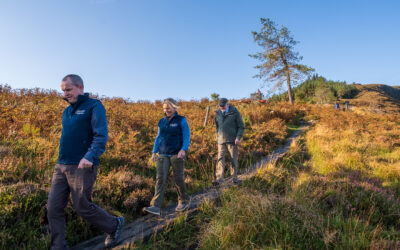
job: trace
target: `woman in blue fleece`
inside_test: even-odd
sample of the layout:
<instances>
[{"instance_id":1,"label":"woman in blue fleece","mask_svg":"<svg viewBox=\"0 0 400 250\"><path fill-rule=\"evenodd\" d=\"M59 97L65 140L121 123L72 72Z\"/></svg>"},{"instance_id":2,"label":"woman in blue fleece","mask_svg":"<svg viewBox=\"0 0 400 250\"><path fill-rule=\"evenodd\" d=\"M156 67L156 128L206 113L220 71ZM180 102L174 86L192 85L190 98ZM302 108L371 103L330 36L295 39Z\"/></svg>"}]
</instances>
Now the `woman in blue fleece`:
<instances>
[{"instance_id":1,"label":"woman in blue fleece","mask_svg":"<svg viewBox=\"0 0 400 250\"><path fill-rule=\"evenodd\" d=\"M185 211L188 207L186 191L186 186L184 180L184 166L186 155L190 142L190 130L186 118L177 113L178 106L176 101L171 98L164 99L163 108L165 117L160 120L158 124L158 130L153 149L152 160L157 162L157 174L156 179L155 194L150 204L150 207L145 207L144 210L149 213L159 215L164 197L165 189L170 166L172 165L175 182L178 193L178 205L175 210L178 211Z\"/></svg>"}]
</instances>

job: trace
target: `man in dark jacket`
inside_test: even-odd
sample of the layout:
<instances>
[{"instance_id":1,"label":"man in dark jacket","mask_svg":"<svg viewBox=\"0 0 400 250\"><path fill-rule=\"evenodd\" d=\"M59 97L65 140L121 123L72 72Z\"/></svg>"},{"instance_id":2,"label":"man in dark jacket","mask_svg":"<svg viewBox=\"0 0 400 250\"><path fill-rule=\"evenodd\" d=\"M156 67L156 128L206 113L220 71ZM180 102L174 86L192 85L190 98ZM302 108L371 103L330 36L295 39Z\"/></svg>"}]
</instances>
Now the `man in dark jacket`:
<instances>
[{"instance_id":1,"label":"man in dark jacket","mask_svg":"<svg viewBox=\"0 0 400 250\"><path fill-rule=\"evenodd\" d=\"M232 163L231 172L232 177L233 175L233 182L238 183L237 174L238 148L239 144L244 132L244 126L241 115L237 109L233 106L228 104L228 100L225 98L220 98L219 101L219 108L216 112L215 118L216 130L216 134L218 146L218 158L216 170L216 184L220 184L223 180L225 163L225 153L228 152Z\"/></svg>"},{"instance_id":2,"label":"man in dark jacket","mask_svg":"<svg viewBox=\"0 0 400 250\"><path fill-rule=\"evenodd\" d=\"M51 234L51 249L68 249L65 237L65 208L67 204L70 192L71 194L74 207L77 213L90 223L107 233L107 237L105 243L106 247L112 246L116 244L124 221L124 217L116 217L112 216L99 207L92 203L91 198L92 188L96 178L100 155L104 152L108 136L107 121L104 107L99 100L89 98L88 94L83 92L84 87L81 77L72 74L64 77L61 84L61 88L64 93L65 100L70 104L64 111L62 118L62 132L60 140L59 155L58 161L54 170L47 206L47 213Z\"/></svg>"}]
</instances>

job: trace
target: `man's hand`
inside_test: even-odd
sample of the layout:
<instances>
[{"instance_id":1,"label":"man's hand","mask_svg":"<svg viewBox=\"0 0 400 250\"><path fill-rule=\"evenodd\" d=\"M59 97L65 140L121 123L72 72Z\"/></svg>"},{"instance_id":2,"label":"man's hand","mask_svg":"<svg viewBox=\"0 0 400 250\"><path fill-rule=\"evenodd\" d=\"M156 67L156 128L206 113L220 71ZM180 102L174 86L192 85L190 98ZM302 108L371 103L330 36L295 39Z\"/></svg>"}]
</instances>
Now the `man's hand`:
<instances>
[{"instance_id":1,"label":"man's hand","mask_svg":"<svg viewBox=\"0 0 400 250\"><path fill-rule=\"evenodd\" d=\"M82 158L79 163L78 168L88 168L93 166L93 163L88 160L84 158Z\"/></svg>"},{"instance_id":2,"label":"man's hand","mask_svg":"<svg viewBox=\"0 0 400 250\"><path fill-rule=\"evenodd\" d=\"M240 139L235 139L235 145L239 145L240 143Z\"/></svg>"},{"instance_id":3,"label":"man's hand","mask_svg":"<svg viewBox=\"0 0 400 250\"><path fill-rule=\"evenodd\" d=\"M154 163L157 159L157 156L154 152L151 157L151 158Z\"/></svg>"},{"instance_id":4,"label":"man's hand","mask_svg":"<svg viewBox=\"0 0 400 250\"><path fill-rule=\"evenodd\" d=\"M186 154L187 153L183 150L180 150L177 156L179 158L184 158Z\"/></svg>"}]
</instances>

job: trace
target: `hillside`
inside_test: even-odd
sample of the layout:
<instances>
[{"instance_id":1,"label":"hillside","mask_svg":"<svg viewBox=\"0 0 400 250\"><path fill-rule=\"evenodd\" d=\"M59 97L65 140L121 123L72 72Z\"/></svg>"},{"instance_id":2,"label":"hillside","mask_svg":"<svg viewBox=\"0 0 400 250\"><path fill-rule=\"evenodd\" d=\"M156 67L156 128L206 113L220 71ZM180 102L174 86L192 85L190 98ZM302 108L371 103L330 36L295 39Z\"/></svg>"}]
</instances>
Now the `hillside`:
<instances>
[{"instance_id":1,"label":"hillside","mask_svg":"<svg viewBox=\"0 0 400 250\"><path fill-rule=\"evenodd\" d=\"M61 130L61 118L63 110L68 105L57 92L37 89L14 90L7 86L0 86L0 249L21 248L48 248L49 240L46 215L46 204L50 181L58 155L58 147ZM163 115L161 102L152 103L146 102L129 102L120 98L106 98L101 100L105 106L108 120L109 138L106 151L102 156L96 183L93 192L93 201L113 213L124 215L128 222L139 216L141 208L148 205L154 192L155 166L150 159L153 144L157 131L158 121ZM270 105L233 101L232 103L240 110L245 124L245 135L239 151L240 156L239 161L240 168L247 166L283 143L294 125L305 115L304 107L298 105L278 104ZM204 119L208 105L212 110L217 109L217 104L206 99L201 101L179 102L179 113L186 116L191 130L191 143L185 168L186 181L189 195L210 185L214 177L217 149L215 139L214 112L210 112L209 124L204 128ZM78 217L69 203L67 210L67 240L71 246L101 233ZM172 204L177 201L172 175L166 191L166 204Z\"/></svg>"},{"instance_id":2,"label":"hillside","mask_svg":"<svg viewBox=\"0 0 400 250\"><path fill-rule=\"evenodd\" d=\"M283 159L274 164L268 164L258 171L256 175L239 186L223 190L220 202L205 202L196 216L188 221L184 214L162 233L157 235L145 244L138 243L133 249L317 249L400 249L400 164L399 115L368 112L346 112L335 110L331 106L319 105L310 105L305 120L313 120L313 125L297 142L292 144L290 151Z\"/></svg>"},{"instance_id":3,"label":"hillside","mask_svg":"<svg viewBox=\"0 0 400 250\"><path fill-rule=\"evenodd\" d=\"M358 94L351 99L351 103L353 103L357 106L366 108L374 112L380 112L384 113L391 112L400 112L400 86L391 86L380 84L368 84L364 85L358 84L354 84L358 91Z\"/></svg>"},{"instance_id":4,"label":"hillside","mask_svg":"<svg viewBox=\"0 0 400 250\"><path fill-rule=\"evenodd\" d=\"M358 90L350 102L353 108L349 111L335 110L332 105L297 104L289 105L284 102L271 102L266 105L256 102L232 101L242 114L245 125L245 133L239 152L240 168L244 169L282 144L303 120L313 125L292 147L284 158L257 171L256 175L238 186L221 190L221 198L215 202L205 201L200 205L198 213L190 219L185 212L161 233L154 235L148 242L137 242L127 248L148 249L332 249L398 249L400 244L400 116L395 112L399 106L398 93L400 88L381 85L355 85L349 88L340 82L331 92L341 95ZM0 84L0 249L46 249L50 246L46 215L46 205L51 175L58 155L58 145L61 129L60 119L63 109L68 105L58 93L36 89L28 90L15 90ZM102 102L105 106L109 123L109 140L106 151L102 157L96 184L93 191L93 201L113 213L125 216L128 223L141 216L139 212L142 207L148 205L154 191L155 165L149 161L158 119L162 116L161 103L136 103L117 98L103 98ZM208 126L203 125L206 108L216 109L216 104L205 99L201 101L180 102L180 114L186 116L191 129L191 142L185 173L189 195L210 186L214 175L216 150L213 111ZM68 243L72 246L101 233L78 217L69 203L66 210ZM165 205L175 204L176 196L171 175L168 184ZM373 106L376 101L380 106Z\"/></svg>"},{"instance_id":5,"label":"hillside","mask_svg":"<svg viewBox=\"0 0 400 250\"><path fill-rule=\"evenodd\" d=\"M297 103L324 104L332 104L336 102L343 105L346 100L350 101L350 106L374 112L387 113L400 111L400 86L391 86L380 84L348 84L345 82L328 80L320 75L314 75L292 89ZM273 101L282 101L288 99L286 92L281 94L272 96L270 100Z\"/></svg>"}]
</instances>

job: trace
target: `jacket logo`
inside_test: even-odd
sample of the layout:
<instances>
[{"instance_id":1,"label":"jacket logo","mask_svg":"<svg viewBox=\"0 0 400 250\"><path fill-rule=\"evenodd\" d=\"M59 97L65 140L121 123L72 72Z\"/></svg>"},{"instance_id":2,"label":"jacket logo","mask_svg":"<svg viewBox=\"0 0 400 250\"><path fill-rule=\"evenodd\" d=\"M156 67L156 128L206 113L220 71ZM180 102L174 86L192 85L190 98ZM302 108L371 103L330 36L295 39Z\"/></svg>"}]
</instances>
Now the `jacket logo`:
<instances>
[{"instance_id":1,"label":"jacket logo","mask_svg":"<svg viewBox=\"0 0 400 250\"><path fill-rule=\"evenodd\" d=\"M78 115L82 115L85 114L85 110L77 110L75 113Z\"/></svg>"},{"instance_id":2,"label":"jacket logo","mask_svg":"<svg viewBox=\"0 0 400 250\"><path fill-rule=\"evenodd\" d=\"M170 124L170 127L177 127L179 125L176 123L172 123L174 124Z\"/></svg>"}]
</instances>

